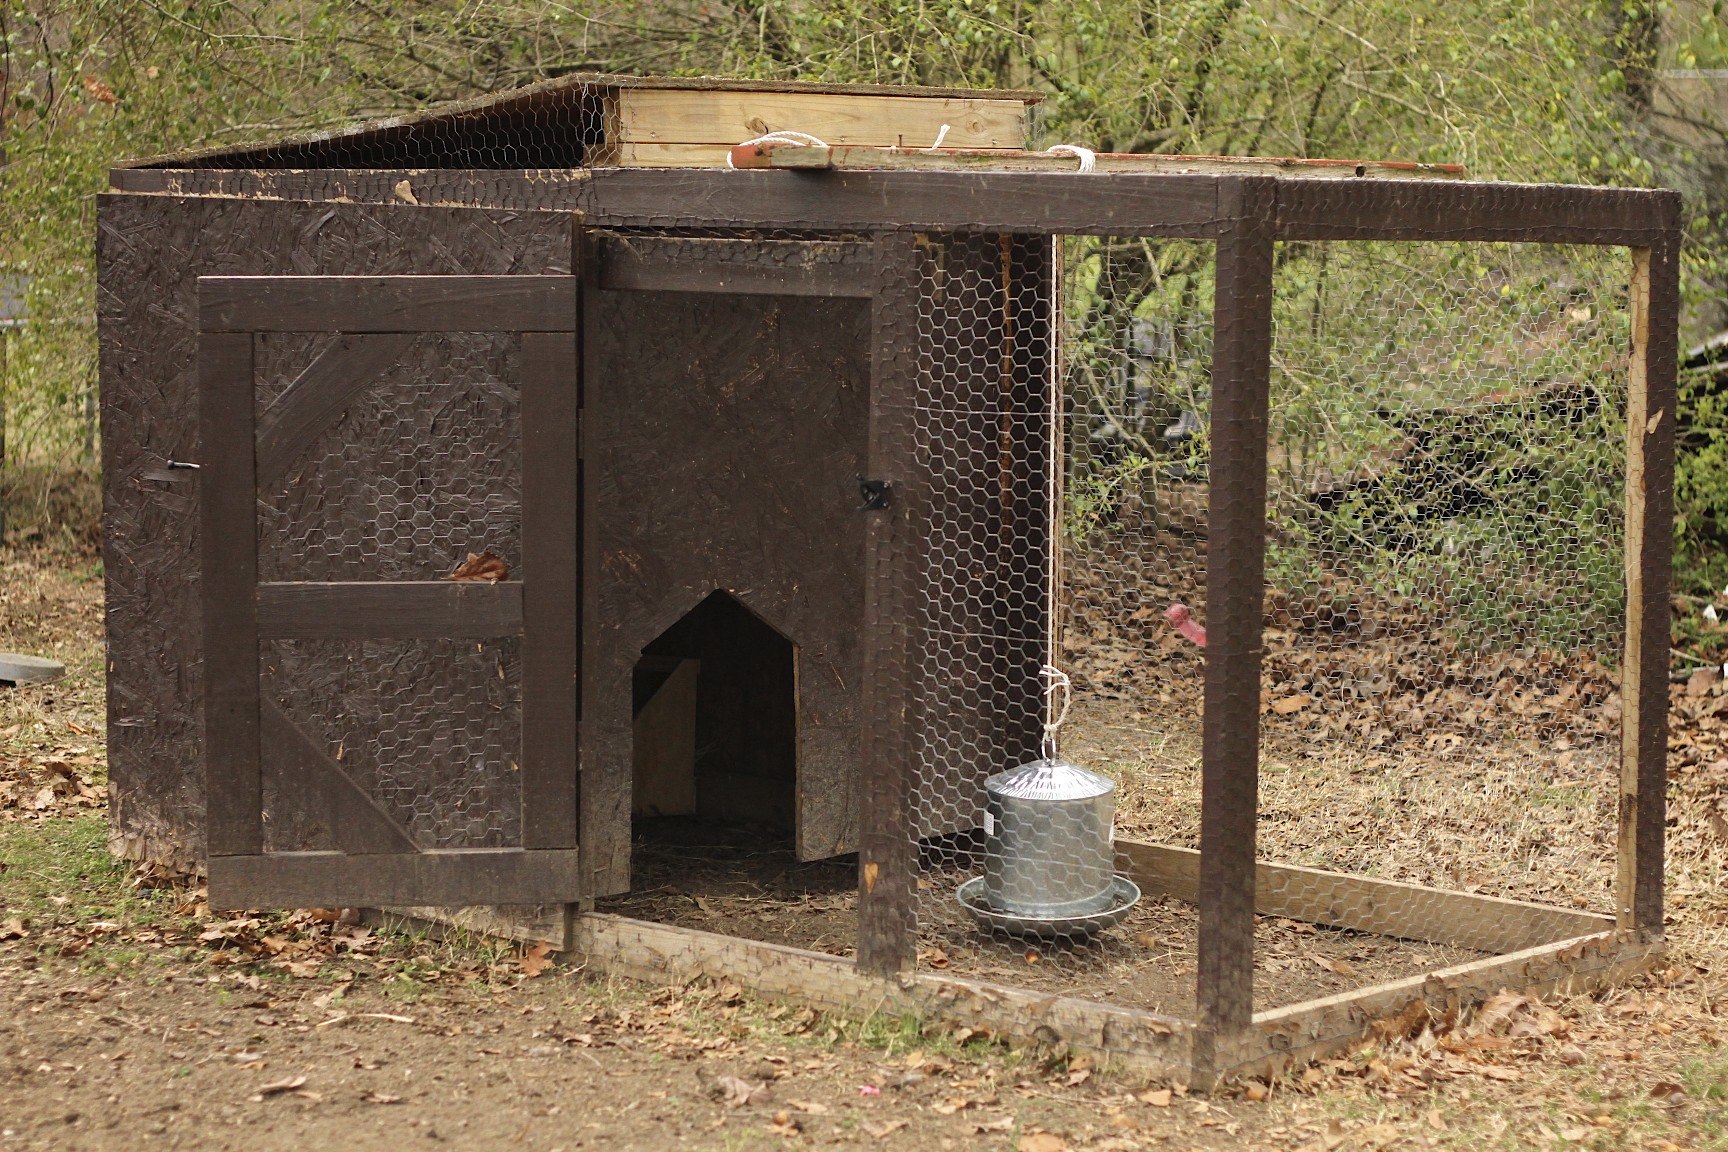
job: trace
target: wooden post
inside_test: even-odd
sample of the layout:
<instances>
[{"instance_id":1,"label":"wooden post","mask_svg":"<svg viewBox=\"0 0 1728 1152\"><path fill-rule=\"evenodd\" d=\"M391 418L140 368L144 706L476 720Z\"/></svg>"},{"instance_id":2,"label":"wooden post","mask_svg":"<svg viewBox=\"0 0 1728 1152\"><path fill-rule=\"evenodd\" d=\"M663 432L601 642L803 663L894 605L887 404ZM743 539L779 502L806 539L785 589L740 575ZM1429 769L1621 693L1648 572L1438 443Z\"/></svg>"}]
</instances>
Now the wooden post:
<instances>
[{"instance_id":1,"label":"wooden post","mask_svg":"<svg viewBox=\"0 0 1728 1152\"><path fill-rule=\"evenodd\" d=\"M1664 917L1664 858L1669 622L1676 391L1679 234L1676 197L1667 238L1655 247L1632 249L1631 338L1627 404L1626 533L1625 551L1627 614L1622 683L1623 746L1618 826L1617 925L1647 938L1661 936Z\"/></svg>"},{"instance_id":2,"label":"wooden post","mask_svg":"<svg viewBox=\"0 0 1728 1152\"><path fill-rule=\"evenodd\" d=\"M867 480L888 482L886 507L859 512L867 518L864 587L861 767L859 782L860 872L858 966L867 973L888 976L911 973L916 957L916 848L912 808L918 600L923 554L921 514L925 500L914 443L914 406L916 401L920 256L915 233L887 232L878 237L878 290L873 304L871 384Z\"/></svg>"},{"instance_id":3,"label":"wooden post","mask_svg":"<svg viewBox=\"0 0 1728 1152\"><path fill-rule=\"evenodd\" d=\"M259 656L257 614L257 503L255 473L253 336L249 333L204 333L200 335L198 374L201 453L203 644L202 673L206 760L206 831L209 856L254 855L264 851L259 730Z\"/></svg>"},{"instance_id":4,"label":"wooden post","mask_svg":"<svg viewBox=\"0 0 1728 1152\"><path fill-rule=\"evenodd\" d=\"M1230 1062L1229 1050L1251 1025L1260 681L1272 288L1277 180L1247 176L1220 181L1219 197L1223 225L1217 244L1212 386L1211 464L1208 513L1207 632L1203 736L1197 989L1200 1026L1195 1049L1196 1074L1204 1081Z\"/></svg>"}]
</instances>

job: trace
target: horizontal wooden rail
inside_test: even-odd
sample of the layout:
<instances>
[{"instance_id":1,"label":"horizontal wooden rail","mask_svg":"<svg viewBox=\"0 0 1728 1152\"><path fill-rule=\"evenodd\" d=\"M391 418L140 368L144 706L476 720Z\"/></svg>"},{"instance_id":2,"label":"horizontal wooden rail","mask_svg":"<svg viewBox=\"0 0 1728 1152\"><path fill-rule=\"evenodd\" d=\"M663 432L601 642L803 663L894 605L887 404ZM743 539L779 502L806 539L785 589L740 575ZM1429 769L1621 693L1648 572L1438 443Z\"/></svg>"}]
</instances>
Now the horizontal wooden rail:
<instances>
[{"instance_id":1,"label":"horizontal wooden rail","mask_svg":"<svg viewBox=\"0 0 1728 1152\"><path fill-rule=\"evenodd\" d=\"M263 639L484 638L521 634L523 626L521 582L436 581L376 582L262 583L257 586L258 635Z\"/></svg>"},{"instance_id":2,"label":"horizontal wooden rail","mask_svg":"<svg viewBox=\"0 0 1728 1152\"><path fill-rule=\"evenodd\" d=\"M790 143L737 144L730 152L733 167L741 169L1022 172L1075 172L1080 162L1076 155L1043 151L946 148L942 149L873 147L858 145L802 145ZM1203 156L1100 152L1092 155L1095 173L1138 173L1282 176L1307 179L1462 179L1466 170L1460 165L1374 161L1238 156Z\"/></svg>"},{"instance_id":3,"label":"horizontal wooden rail","mask_svg":"<svg viewBox=\"0 0 1728 1152\"><path fill-rule=\"evenodd\" d=\"M1307 922L1444 945L1503 953L1613 929L1613 918L1586 912L1291 865L1261 862L1256 865L1256 912ZM1117 838L1118 865L1144 890L1194 902L1199 895L1199 851Z\"/></svg>"},{"instance_id":4,"label":"horizontal wooden rail","mask_svg":"<svg viewBox=\"0 0 1728 1152\"><path fill-rule=\"evenodd\" d=\"M675 238L613 235L600 238L600 288L617 291L655 291L869 298L875 289L874 245L865 243Z\"/></svg>"},{"instance_id":5,"label":"horizontal wooden rail","mask_svg":"<svg viewBox=\"0 0 1728 1152\"><path fill-rule=\"evenodd\" d=\"M462 849L357 856L340 852L301 852L209 857L209 903L219 909L383 906L417 904L455 907L485 904L536 904L574 902L583 896L577 850Z\"/></svg>"},{"instance_id":6,"label":"horizontal wooden rail","mask_svg":"<svg viewBox=\"0 0 1728 1152\"><path fill-rule=\"evenodd\" d=\"M467 276L207 276L199 278L201 329L208 332L346 332L575 331L577 290L575 277L523 275Z\"/></svg>"},{"instance_id":7,"label":"horizontal wooden rail","mask_svg":"<svg viewBox=\"0 0 1728 1152\"><path fill-rule=\"evenodd\" d=\"M904 228L1070 234L1214 237L1220 224L1216 187L1227 175L1194 173L879 171L758 172L699 169L428 171L411 174L421 202L505 209L579 211L589 227L793 229L812 232ZM1278 239L1383 239L1651 246L1678 217L1679 194L1663 190L1488 183L1445 179L1319 179L1280 177ZM400 204L401 169L250 170L134 169L111 172L111 186L124 193Z\"/></svg>"}]
</instances>

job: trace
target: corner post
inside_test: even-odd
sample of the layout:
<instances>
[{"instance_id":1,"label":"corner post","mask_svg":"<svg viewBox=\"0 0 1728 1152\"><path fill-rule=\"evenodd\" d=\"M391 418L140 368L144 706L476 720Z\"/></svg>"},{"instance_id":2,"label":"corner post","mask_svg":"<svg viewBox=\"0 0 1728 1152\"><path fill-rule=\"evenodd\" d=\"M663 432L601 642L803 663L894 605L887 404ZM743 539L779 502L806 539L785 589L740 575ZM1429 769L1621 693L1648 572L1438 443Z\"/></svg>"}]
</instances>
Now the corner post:
<instances>
[{"instance_id":1,"label":"corner post","mask_svg":"<svg viewBox=\"0 0 1728 1152\"><path fill-rule=\"evenodd\" d=\"M920 267L916 233L884 232L877 239L878 282L873 304L867 479L887 482L886 505L859 511L866 519L861 762L858 803L860 820L858 966L865 973L889 977L909 976L916 958L916 850L913 825L918 588L923 573L922 516L924 497L914 420L918 374L918 310Z\"/></svg>"},{"instance_id":2,"label":"corner post","mask_svg":"<svg viewBox=\"0 0 1728 1152\"><path fill-rule=\"evenodd\" d=\"M1197 986L1199 1021L1194 1062L1198 1077L1206 1082L1230 1067L1230 1051L1252 1023L1253 933L1263 586L1273 266L1278 180L1266 176L1220 180L1212 380L1211 465L1208 502L1207 625L1203 730Z\"/></svg>"},{"instance_id":3,"label":"corner post","mask_svg":"<svg viewBox=\"0 0 1728 1152\"><path fill-rule=\"evenodd\" d=\"M1667 688L1678 335L1679 251L1678 200L1674 196L1663 238L1652 248L1632 249L1631 326L1627 405L1625 572L1627 611L1622 681L1622 765L1618 816L1617 927L1647 940L1662 936L1664 917L1664 849L1668 692Z\"/></svg>"}]
</instances>

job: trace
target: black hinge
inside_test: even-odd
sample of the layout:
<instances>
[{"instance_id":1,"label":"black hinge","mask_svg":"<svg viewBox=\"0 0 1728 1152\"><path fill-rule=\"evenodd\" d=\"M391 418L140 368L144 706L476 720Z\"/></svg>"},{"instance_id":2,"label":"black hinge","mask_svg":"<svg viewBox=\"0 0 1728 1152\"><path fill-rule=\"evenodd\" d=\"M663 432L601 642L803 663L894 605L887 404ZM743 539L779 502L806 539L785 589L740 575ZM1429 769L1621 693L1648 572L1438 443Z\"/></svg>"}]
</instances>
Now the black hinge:
<instances>
[{"instance_id":1,"label":"black hinge","mask_svg":"<svg viewBox=\"0 0 1728 1152\"><path fill-rule=\"evenodd\" d=\"M860 510L881 510L889 507L892 486L890 481L869 479L860 476L858 480L860 496L863 502Z\"/></svg>"}]
</instances>

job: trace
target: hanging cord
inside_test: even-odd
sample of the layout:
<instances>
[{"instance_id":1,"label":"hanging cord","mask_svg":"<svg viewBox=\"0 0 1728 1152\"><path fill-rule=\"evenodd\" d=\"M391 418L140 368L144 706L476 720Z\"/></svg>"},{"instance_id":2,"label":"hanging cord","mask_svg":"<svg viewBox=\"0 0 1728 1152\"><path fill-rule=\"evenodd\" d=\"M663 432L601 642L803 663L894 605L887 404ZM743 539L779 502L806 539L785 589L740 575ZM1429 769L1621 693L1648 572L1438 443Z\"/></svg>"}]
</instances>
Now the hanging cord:
<instances>
[{"instance_id":1,"label":"hanging cord","mask_svg":"<svg viewBox=\"0 0 1728 1152\"><path fill-rule=\"evenodd\" d=\"M1079 162L1078 173L1083 174L1091 173L1095 170L1096 162L1096 155L1094 151L1081 146L1069 144L1059 144L1046 149L1046 154L1059 155L1070 155L1076 157Z\"/></svg>"},{"instance_id":2,"label":"hanging cord","mask_svg":"<svg viewBox=\"0 0 1728 1152\"><path fill-rule=\"evenodd\" d=\"M740 143L737 147L759 144L793 144L804 146L827 147L826 142L812 135L795 131L783 130L768 133ZM727 168L735 168L729 149L727 157Z\"/></svg>"},{"instance_id":3,"label":"hanging cord","mask_svg":"<svg viewBox=\"0 0 1728 1152\"><path fill-rule=\"evenodd\" d=\"M1045 760L1057 759L1058 733L1067 716L1072 700L1071 683L1068 676L1053 665L1046 664L1040 667L1040 678L1044 683L1045 715L1041 750Z\"/></svg>"}]
</instances>

